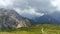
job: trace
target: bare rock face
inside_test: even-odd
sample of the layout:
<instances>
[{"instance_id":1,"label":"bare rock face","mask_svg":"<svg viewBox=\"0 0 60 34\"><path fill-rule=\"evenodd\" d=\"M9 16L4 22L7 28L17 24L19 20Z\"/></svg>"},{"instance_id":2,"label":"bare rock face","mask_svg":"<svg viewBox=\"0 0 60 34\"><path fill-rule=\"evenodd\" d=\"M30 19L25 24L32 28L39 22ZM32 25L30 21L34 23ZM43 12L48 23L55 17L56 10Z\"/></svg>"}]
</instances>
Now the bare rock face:
<instances>
[{"instance_id":1,"label":"bare rock face","mask_svg":"<svg viewBox=\"0 0 60 34\"><path fill-rule=\"evenodd\" d=\"M11 28L15 28L26 27L31 26L31 24L29 20L25 18L24 18L17 13L16 11L9 9L0 9L0 22L1 26L0 24L0 29L4 29Z\"/></svg>"}]
</instances>

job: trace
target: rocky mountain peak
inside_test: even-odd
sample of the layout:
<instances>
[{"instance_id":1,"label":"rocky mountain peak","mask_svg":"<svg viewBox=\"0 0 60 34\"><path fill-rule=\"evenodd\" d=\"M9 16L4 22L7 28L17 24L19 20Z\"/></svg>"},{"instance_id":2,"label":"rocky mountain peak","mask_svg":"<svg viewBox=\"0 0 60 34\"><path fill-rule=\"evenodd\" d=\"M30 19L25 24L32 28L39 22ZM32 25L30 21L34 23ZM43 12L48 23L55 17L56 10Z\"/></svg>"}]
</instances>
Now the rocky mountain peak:
<instances>
[{"instance_id":1,"label":"rocky mountain peak","mask_svg":"<svg viewBox=\"0 0 60 34\"><path fill-rule=\"evenodd\" d=\"M0 25L0 29L3 27L3 28L8 28L9 26L10 28L20 28L20 27L28 27L28 26L31 26L30 21L27 19L19 15L18 13L15 11L14 10L11 10L11 9L9 10L9 9L0 9L0 17L1 19L0 19L0 23L1 25ZM2 25L4 25L2 26ZM4 27L3 26L4 26Z\"/></svg>"}]
</instances>

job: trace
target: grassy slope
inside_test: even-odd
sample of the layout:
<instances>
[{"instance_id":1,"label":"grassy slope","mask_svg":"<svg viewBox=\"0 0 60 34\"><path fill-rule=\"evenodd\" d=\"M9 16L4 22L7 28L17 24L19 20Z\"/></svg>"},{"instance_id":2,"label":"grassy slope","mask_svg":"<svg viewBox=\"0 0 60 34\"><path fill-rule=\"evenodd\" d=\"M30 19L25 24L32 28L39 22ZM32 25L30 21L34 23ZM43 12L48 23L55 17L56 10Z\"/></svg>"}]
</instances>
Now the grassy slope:
<instances>
[{"instance_id":1,"label":"grassy slope","mask_svg":"<svg viewBox=\"0 0 60 34\"><path fill-rule=\"evenodd\" d=\"M8 32L6 31L2 32L4 31L0 31L0 34L60 34L60 25L58 24L59 25L55 24L37 24L35 25L34 25L30 27L25 27L27 28L23 27L18 29L10 30Z\"/></svg>"}]
</instances>

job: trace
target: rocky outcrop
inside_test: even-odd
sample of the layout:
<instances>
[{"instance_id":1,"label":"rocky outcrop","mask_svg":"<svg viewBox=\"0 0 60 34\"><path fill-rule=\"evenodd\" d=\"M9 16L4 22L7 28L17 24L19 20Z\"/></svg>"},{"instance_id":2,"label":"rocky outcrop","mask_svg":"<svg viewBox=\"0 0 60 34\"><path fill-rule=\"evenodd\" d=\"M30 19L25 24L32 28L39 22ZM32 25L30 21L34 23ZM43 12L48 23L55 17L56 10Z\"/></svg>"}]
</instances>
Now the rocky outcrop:
<instances>
[{"instance_id":1,"label":"rocky outcrop","mask_svg":"<svg viewBox=\"0 0 60 34\"><path fill-rule=\"evenodd\" d=\"M0 24L0 29L1 29L5 28L3 29L10 28L15 28L26 27L31 26L31 24L29 20L25 18L24 18L17 13L16 11L9 9L0 9L0 22L1 26Z\"/></svg>"}]
</instances>

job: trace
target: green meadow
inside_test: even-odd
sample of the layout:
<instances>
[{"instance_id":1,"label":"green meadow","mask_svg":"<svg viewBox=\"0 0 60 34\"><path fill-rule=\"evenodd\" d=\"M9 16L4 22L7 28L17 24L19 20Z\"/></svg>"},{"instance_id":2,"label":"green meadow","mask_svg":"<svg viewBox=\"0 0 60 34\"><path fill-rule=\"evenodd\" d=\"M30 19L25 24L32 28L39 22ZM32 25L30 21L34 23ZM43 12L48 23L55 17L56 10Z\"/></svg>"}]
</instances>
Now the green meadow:
<instances>
[{"instance_id":1,"label":"green meadow","mask_svg":"<svg viewBox=\"0 0 60 34\"><path fill-rule=\"evenodd\" d=\"M0 34L60 34L60 24L37 24L33 25L29 27L22 27L18 29L14 29L6 30L2 30L1 29Z\"/></svg>"}]
</instances>

